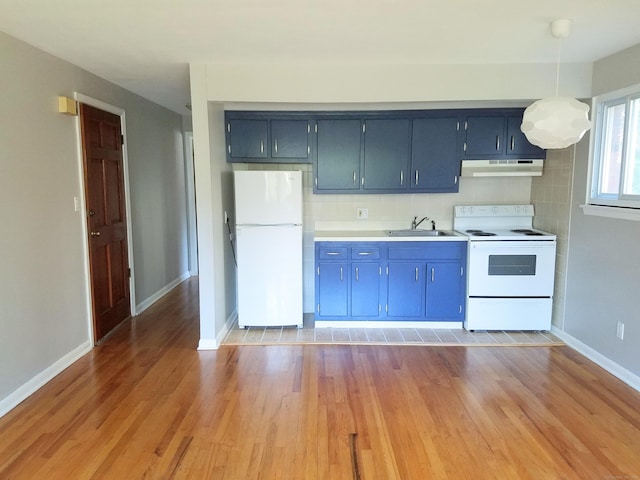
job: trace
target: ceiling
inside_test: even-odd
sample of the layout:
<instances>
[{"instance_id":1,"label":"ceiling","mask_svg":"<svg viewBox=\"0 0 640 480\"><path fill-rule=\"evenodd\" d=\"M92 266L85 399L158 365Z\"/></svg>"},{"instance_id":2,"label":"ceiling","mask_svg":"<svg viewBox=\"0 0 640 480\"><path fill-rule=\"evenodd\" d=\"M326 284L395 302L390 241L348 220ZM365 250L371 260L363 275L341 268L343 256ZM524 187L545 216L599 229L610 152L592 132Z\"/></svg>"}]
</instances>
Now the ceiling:
<instances>
[{"instance_id":1,"label":"ceiling","mask_svg":"<svg viewBox=\"0 0 640 480\"><path fill-rule=\"evenodd\" d=\"M79 0L0 0L0 30L179 113L188 114L184 104L189 103L188 62L223 63L309 63L464 64L495 63L556 63L560 46L562 62L592 62L640 42L640 0L267 0L119 0L101 1ZM549 23L556 18L570 18L573 22L572 32L568 39L560 41L551 37Z\"/></svg>"}]
</instances>

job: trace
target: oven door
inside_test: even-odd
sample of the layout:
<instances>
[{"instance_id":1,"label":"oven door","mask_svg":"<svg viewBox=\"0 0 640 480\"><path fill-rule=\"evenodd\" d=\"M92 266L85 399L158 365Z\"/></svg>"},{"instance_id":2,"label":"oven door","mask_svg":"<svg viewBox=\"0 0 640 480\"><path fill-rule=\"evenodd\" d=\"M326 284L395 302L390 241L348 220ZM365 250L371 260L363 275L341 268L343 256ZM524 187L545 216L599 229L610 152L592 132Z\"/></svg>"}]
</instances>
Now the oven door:
<instances>
[{"instance_id":1,"label":"oven door","mask_svg":"<svg viewBox=\"0 0 640 480\"><path fill-rule=\"evenodd\" d=\"M474 297L549 297L553 296L556 241L532 241L486 241L470 242L469 251L468 283L468 295Z\"/></svg>"}]
</instances>

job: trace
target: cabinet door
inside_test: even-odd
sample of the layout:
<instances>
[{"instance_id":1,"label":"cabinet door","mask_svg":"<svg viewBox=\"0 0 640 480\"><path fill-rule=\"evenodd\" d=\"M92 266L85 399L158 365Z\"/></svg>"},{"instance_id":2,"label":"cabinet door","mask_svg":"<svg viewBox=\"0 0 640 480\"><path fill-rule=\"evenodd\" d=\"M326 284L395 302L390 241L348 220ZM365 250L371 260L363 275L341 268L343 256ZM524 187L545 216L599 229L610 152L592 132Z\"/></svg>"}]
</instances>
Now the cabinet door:
<instances>
[{"instance_id":1,"label":"cabinet door","mask_svg":"<svg viewBox=\"0 0 640 480\"><path fill-rule=\"evenodd\" d=\"M307 159L310 153L309 144L309 122L306 120L271 120L271 158L292 158Z\"/></svg>"},{"instance_id":2,"label":"cabinet door","mask_svg":"<svg viewBox=\"0 0 640 480\"><path fill-rule=\"evenodd\" d=\"M387 310L387 316L391 317L418 318L423 316L423 308L425 296L425 264L418 262L389 262L388 267Z\"/></svg>"},{"instance_id":3,"label":"cabinet door","mask_svg":"<svg viewBox=\"0 0 640 480\"><path fill-rule=\"evenodd\" d=\"M463 320L463 280L461 266L460 262L433 262L427 264L427 272L426 286L427 284L426 316L428 320L440 320L444 321L459 320Z\"/></svg>"},{"instance_id":4,"label":"cabinet door","mask_svg":"<svg viewBox=\"0 0 640 480\"><path fill-rule=\"evenodd\" d=\"M317 125L317 151L315 189L320 190L359 190L361 137L361 121L357 119L333 119L329 120L318 120Z\"/></svg>"},{"instance_id":5,"label":"cabinet door","mask_svg":"<svg viewBox=\"0 0 640 480\"><path fill-rule=\"evenodd\" d=\"M380 299L379 295L380 289L380 265L376 263L353 262L351 266L351 317L362 317L375 318L380 315Z\"/></svg>"},{"instance_id":6,"label":"cabinet door","mask_svg":"<svg viewBox=\"0 0 640 480\"><path fill-rule=\"evenodd\" d=\"M408 182L407 174L409 159L410 137L410 121L406 119L375 119L365 121L364 144L364 170L362 183L364 190L406 190Z\"/></svg>"},{"instance_id":7,"label":"cabinet door","mask_svg":"<svg viewBox=\"0 0 640 480\"><path fill-rule=\"evenodd\" d=\"M316 313L318 317L346 317L348 313L347 302L348 294L347 267L347 263L339 262L323 262L318 264L317 277L317 300Z\"/></svg>"},{"instance_id":8,"label":"cabinet door","mask_svg":"<svg viewBox=\"0 0 640 480\"><path fill-rule=\"evenodd\" d=\"M228 153L231 158L267 158L268 136L268 120L262 120L232 119L227 122L228 147Z\"/></svg>"},{"instance_id":9,"label":"cabinet door","mask_svg":"<svg viewBox=\"0 0 640 480\"><path fill-rule=\"evenodd\" d=\"M459 122L457 117L443 117L441 118L433 118L417 119L413 121L410 184L412 190L416 190L432 192L458 192L458 178L460 161L457 148L458 142Z\"/></svg>"},{"instance_id":10,"label":"cabinet door","mask_svg":"<svg viewBox=\"0 0 640 480\"><path fill-rule=\"evenodd\" d=\"M522 156L526 158L528 156L537 156L537 158L545 158L546 154L544 150L530 143L520 128L522 121L522 115L517 116L509 116L507 120L507 154L515 157Z\"/></svg>"},{"instance_id":11,"label":"cabinet door","mask_svg":"<svg viewBox=\"0 0 640 480\"><path fill-rule=\"evenodd\" d=\"M502 115L498 116L468 116L465 123L466 135L466 139L464 149L464 156L467 157L483 156L488 157L499 155L503 155L505 151L504 139L505 135L505 117Z\"/></svg>"}]
</instances>

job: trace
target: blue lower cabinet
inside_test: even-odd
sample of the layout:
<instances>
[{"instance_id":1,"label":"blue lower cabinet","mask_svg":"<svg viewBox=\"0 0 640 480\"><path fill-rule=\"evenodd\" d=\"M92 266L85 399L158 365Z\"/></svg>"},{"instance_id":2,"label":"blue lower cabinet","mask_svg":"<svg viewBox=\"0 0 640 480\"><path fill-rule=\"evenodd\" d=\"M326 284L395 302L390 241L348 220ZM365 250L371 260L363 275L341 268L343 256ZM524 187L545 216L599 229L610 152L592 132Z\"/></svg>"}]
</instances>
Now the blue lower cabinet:
<instances>
[{"instance_id":1,"label":"blue lower cabinet","mask_svg":"<svg viewBox=\"0 0 640 480\"><path fill-rule=\"evenodd\" d=\"M323 262L318 264L316 271L316 314L318 318L329 317L333 318L338 317L347 317L348 313L348 266L346 262Z\"/></svg>"},{"instance_id":2,"label":"blue lower cabinet","mask_svg":"<svg viewBox=\"0 0 640 480\"><path fill-rule=\"evenodd\" d=\"M391 262L388 264L387 291L387 303L386 310L387 316L399 318L416 319L424 316L425 291L425 267L424 263L418 262Z\"/></svg>"},{"instance_id":3,"label":"blue lower cabinet","mask_svg":"<svg viewBox=\"0 0 640 480\"><path fill-rule=\"evenodd\" d=\"M452 321L463 320L464 289L463 276L464 271L461 267L460 262L435 262L427 264L426 295L427 295L426 308L426 317L429 320L446 321Z\"/></svg>"},{"instance_id":4,"label":"blue lower cabinet","mask_svg":"<svg viewBox=\"0 0 640 480\"><path fill-rule=\"evenodd\" d=\"M351 303L351 317L357 317L378 318L380 315L380 298L381 268L378 263L372 263L359 262L351 264L351 293L350 297Z\"/></svg>"},{"instance_id":5,"label":"blue lower cabinet","mask_svg":"<svg viewBox=\"0 0 640 480\"><path fill-rule=\"evenodd\" d=\"M403 242L399 245L392 242L315 242L316 282L315 288L316 304L315 318L319 320L359 320L416 321L460 321L464 319L465 278L466 242Z\"/></svg>"}]
</instances>

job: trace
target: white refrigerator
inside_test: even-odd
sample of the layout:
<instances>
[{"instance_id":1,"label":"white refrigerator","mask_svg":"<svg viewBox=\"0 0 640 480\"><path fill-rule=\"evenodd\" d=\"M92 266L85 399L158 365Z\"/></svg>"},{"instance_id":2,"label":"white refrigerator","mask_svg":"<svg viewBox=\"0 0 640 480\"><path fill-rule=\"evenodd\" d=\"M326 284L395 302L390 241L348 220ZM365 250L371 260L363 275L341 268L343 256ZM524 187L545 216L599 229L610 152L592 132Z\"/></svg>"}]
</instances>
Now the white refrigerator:
<instances>
[{"instance_id":1,"label":"white refrigerator","mask_svg":"<svg viewBox=\"0 0 640 480\"><path fill-rule=\"evenodd\" d=\"M234 176L235 200L235 219L238 269L237 273L238 321L240 329L249 326L303 326L303 296L302 287L303 265L302 250L303 246L302 231L302 180L300 171L235 171Z\"/></svg>"}]
</instances>

